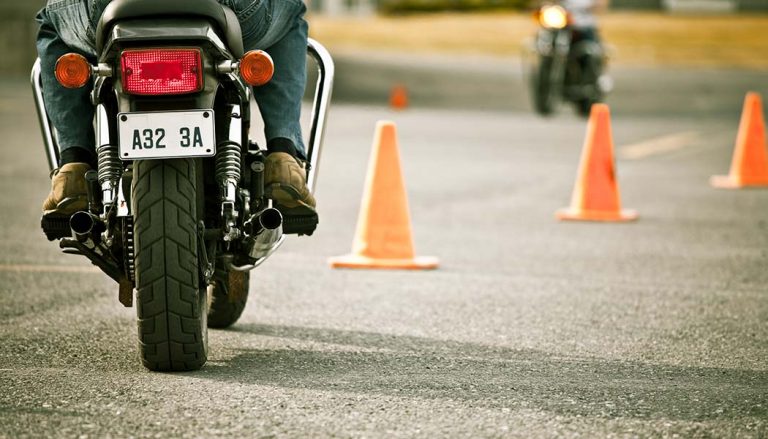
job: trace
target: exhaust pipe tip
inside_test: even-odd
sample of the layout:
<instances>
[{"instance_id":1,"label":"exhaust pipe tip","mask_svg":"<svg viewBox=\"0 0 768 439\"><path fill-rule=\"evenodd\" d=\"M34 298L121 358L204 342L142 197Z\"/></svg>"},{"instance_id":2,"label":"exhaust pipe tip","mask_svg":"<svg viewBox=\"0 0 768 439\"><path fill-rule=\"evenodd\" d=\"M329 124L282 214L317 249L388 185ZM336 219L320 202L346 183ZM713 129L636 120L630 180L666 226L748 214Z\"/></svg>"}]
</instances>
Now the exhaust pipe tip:
<instances>
[{"instance_id":1,"label":"exhaust pipe tip","mask_svg":"<svg viewBox=\"0 0 768 439\"><path fill-rule=\"evenodd\" d=\"M259 224L265 229L273 230L279 228L282 224L283 219L282 215L278 209L274 208L267 208L260 213L258 217Z\"/></svg>"},{"instance_id":2,"label":"exhaust pipe tip","mask_svg":"<svg viewBox=\"0 0 768 439\"><path fill-rule=\"evenodd\" d=\"M93 229L95 222L92 216L88 212L80 211L73 214L70 218L70 226L73 232L77 235L89 234Z\"/></svg>"},{"instance_id":3,"label":"exhaust pipe tip","mask_svg":"<svg viewBox=\"0 0 768 439\"><path fill-rule=\"evenodd\" d=\"M274 251L281 241L282 235L282 227L283 217L279 210L275 208L268 208L254 215L258 221L258 225L262 228L255 230L253 235L248 238L248 254L252 260L258 260L267 257Z\"/></svg>"},{"instance_id":4,"label":"exhaust pipe tip","mask_svg":"<svg viewBox=\"0 0 768 439\"><path fill-rule=\"evenodd\" d=\"M103 222L97 216L85 211L80 211L73 214L70 218L70 227L74 235L78 240L83 241L96 234L103 232L105 229Z\"/></svg>"}]
</instances>

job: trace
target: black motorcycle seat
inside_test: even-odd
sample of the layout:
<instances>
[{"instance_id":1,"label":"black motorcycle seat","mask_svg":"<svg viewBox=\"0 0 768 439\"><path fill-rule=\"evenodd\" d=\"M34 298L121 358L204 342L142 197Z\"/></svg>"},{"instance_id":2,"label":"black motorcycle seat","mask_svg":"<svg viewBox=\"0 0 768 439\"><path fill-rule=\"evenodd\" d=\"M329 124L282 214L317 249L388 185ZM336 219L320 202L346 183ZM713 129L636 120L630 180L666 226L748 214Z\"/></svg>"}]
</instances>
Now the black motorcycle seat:
<instances>
[{"instance_id":1,"label":"black motorcycle seat","mask_svg":"<svg viewBox=\"0 0 768 439\"><path fill-rule=\"evenodd\" d=\"M200 16L210 18L224 35L225 41L231 52L239 59L244 53L241 30L236 16L232 10L220 4L215 0L113 0L105 8L96 28L96 51L101 52L109 31L116 21L133 18L150 17L169 17Z\"/></svg>"}]
</instances>

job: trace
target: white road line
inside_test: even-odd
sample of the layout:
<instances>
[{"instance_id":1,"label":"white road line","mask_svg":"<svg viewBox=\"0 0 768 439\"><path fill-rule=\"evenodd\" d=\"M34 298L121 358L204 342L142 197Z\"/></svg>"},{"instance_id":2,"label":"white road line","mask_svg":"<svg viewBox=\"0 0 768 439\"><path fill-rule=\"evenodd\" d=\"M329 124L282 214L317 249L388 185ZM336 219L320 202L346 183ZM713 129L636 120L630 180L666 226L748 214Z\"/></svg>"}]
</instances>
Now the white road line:
<instances>
[{"instance_id":1,"label":"white road line","mask_svg":"<svg viewBox=\"0 0 768 439\"><path fill-rule=\"evenodd\" d=\"M619 158L630 160L639 159L655 155L667 153L682 149L696 142L699 138L699 133L695 131L687 131L685 132L677 133L663 136L624 146L619 148Z\"/></svg>"},{"instance_id":2,"label":"white road line","mask_svg":"<svg viewBox=\"0 0 768 439\"><path fill-rule=\"evenodd\" d=\"M53 265L42 265L20 264L0 264L0 272L22 272L45 273L96 273L101 271L96 266L75 266Z\"/></svg>"}]
</instances>

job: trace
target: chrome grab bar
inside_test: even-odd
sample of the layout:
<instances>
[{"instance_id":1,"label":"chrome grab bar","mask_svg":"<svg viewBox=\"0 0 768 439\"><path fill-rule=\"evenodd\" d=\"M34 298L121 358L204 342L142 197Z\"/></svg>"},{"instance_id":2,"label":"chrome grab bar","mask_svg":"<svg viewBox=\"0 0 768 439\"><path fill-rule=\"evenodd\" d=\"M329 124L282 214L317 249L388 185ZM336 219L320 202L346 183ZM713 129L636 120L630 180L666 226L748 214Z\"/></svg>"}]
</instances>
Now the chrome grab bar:
<instances>
[{"instance_id":1,"label":"chrome grab bar","mask_svg":"<svg viewBox=\"0 0 768 439\"><path fill-rule=\"evenodd\" d=\"M314 39L308 38L308 53L314 58L318 65L318 74L311 118L312 124L310 129L307 156L310 165L307 174L307 186L314 194L317 178L317 173L324 137L328 112L330 105L335 67L333 60L327 49Z\"/></svg>"},{"instance_id":2,"label":"chrome grab bar","mask_svg":"<svg viewBox=\"0 0 768 439\"><path fill-rule=\"evenodd\" d=\"M41 63L39 57L34 64L31 73L31 83L34 96L34 100L43 139L45 150L51 172L56 167L57 169L60 156L58 147L51 123L46 111L42 88L41 75Z\"/></svg>"}]
</instances>

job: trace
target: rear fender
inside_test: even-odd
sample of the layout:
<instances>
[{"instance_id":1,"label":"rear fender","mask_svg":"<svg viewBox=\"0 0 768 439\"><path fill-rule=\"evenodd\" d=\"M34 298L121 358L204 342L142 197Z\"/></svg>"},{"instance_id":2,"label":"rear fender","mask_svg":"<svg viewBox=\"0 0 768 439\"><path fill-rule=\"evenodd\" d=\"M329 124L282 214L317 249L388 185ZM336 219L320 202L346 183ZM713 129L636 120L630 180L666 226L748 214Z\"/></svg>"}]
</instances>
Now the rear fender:
<instances>
[{"instance_id":1,"label":"rear fender","mask_svg":"<svg viewBox=\"0 0 768 439\"><path fill-rule=\"evenodd\" d=\"M222 60L234 60L233 56L227 50L206 19L182 19L130 20L117 23L111 29L109 37L99 58L99 62L113 66L114 74L112 80L118 100L118 112L147 111L157 111L194 108L205 109L213 108L215 96L220 83L219 76L216 67ZM201 92L184 95L162 96L133 96L125 94L123 90L119 58L123 49L140 47L198 47L202 49L204 87Z\"/></svg>"}]
</instances>

